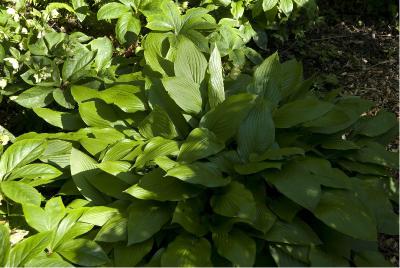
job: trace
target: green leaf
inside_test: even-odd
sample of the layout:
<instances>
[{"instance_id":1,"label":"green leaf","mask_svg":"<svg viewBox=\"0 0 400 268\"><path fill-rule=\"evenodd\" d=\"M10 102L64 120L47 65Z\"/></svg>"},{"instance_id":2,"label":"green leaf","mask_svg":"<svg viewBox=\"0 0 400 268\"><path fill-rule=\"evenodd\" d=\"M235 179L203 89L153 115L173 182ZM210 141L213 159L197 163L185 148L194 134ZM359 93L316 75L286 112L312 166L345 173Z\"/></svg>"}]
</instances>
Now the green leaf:
<instances>
[{"instance_id":1,"label":"green leaf","mask_svg":"<svg viewBox=\"0 0 400 268\"><path fill-rule=\"evenodd\" d=\"M10 99L22 106L26 108L34 108L43 107L51 103L53 100L51 95L55 88L47 87L36 86L29 89L22 92L22 93L15 97L14 96L10 97Z\"/></svg>"},{"instance_id":2,"label":"green leaf","mask_svg":"<svg viewBox=\"0 0 400 268\"><path fill-rule=\"evenodd\" d=\"M275 128L274 123L272 119L271 109L269 104L265 101L263 99L259 99L255 104L241 124L238 133L238 139L237 137L239 155L243 158L247 160L252 153L260 153L266 150L271 146L275 139Z\"/></svg>"},{"instance_id":3,"label":"green leaf","mask_svg":"<svg viewBox=\"0 0 400 268\"><path fill-rule=\"evenodd\" d=\"M313 120L321 117L332 109L334 105L328 102L320 101L317 99L311 98L307 98L309 99L298 100L284 105L277 110L274 114L274 121L277 128L289 128L305 122Z\"/></svg>"},{"instance_id":4,"label":"green leaf","mask_svg":"<svg viewBox=\"0 0 400 268\"><path fill-rule=\"evenodd\" d=\"M52 93L54 100L61 106L68 109L72 109L75 107L75 103L71 94L71 91L69 90L63 90L59 88L56 88Z\"/></svg>"},{"instance_id":5,"label":"green leaf","mask_svg":"<svg viewBox=\"0 0 400 268\"><path fill-rule=\"evenodd\" d=\"M172 220L172 223L177 223L181 225L186 231L199 237L203 236L208 232L208 228L206 220L202 215L203 210L205 206L199 198L194 198L190 199L179 201L175 209Z\"/></svg>"},{"instance_id":6,"label":"green leaf","mask_svg":"<svg viewBox=\"0 0 400 268\"><path fill-rule=\"evenodd\" d=\"M223 177L222 173L218 167L215 163L207 162L195 162L190 164L179 164L171 169L167 172L166 176L170 176L189 183L202 185L208 187L218 187L226 185L230 182L230 177Z\"/></svg>"},{"instance_id":7,"label":"green leaf","mask_svg":"<svg viewBox=\"0 0 400 268\"><path fill-rule=\"evenodd\" d=\"M247 220L254 221L256 217L256 203L252 194L244 185L233 180L230 184L223 188L222 188L220 193L215 193L212 197L210 202L211 206L215 213L228 217L235 217Z\"/></svg>"},{"instance_id":8,"label":"green leaf","mask_svg":"<svg viewBox=\"0 0 400 268\"><path fill-rule=\"evenodd\" d=\"M140 168L141 168L148 163L147 162L156 158L157 157L171 155L175 155L178 153L179 149L178 144L176 141L170 140L165 139L161 137L156 137L149 140L149 141L144 149L143 153L137 157L135 164L135 167Z\"/></svg>"},{"instance_id":9,"label":"green leaf","mask_svg":"<svg viewBox=\"0 0 400 268\"><path fill-rule=\"evenodd\" d=\"M169 77L161 79L166 90L171 97L180 108L184 111L189 114L195 115L199 114L202 110L202 99L199 85L186 77Z\"/></svg>"},{"instance_id":10,"label":"green leaf","mask_svg":"<svg viewBox=\"0 0 400 268\"><path fill-rule=\"evenodd\" d=\"M113 127L117 125L125 125L125 122L122 121L120 116L115 112L114 107L101 101L96 100L94 101L90 101L79 104L79 112L83 121L89 126L96 127L103 127L101 128L109 127Z\"/></svg>"},{"instance_id":11,"label":"green leaf","mask_svg":"<svg viewBox=\"0 0 400 268\"><path fill-rule=\"evenodd\" d=\"M380 144L373 142L368 142L366 146L359 150L351 156L351 160L353 157L360 162L365 163L375 164L390 168L397 169L399 168L399 155L395 152L391 152L387 151L385 147Z\"/></svg>"},{"instance_id":12,"label":"green leaf","mask_svg":"<svg viewBox=\"0 0 400 268\"><path fill-rule=\"evenodd\" d=\"M28 139L20 141L13 144L1 155L0 162L0 181L5 178L3 177L17 168L21 167L35 160L41 156L46 148L46 141L37 139Z\"/></svg>"},{"instance_id":13,"label":"green leaf","mask_svg":"<svg viewBox=\"0 0 400 268\"><path fill-rule=\"evenodd\" d=\"M124 217L119 214L117 214L111 218L105 223L97 234L95 238L96 241L107 242L113 243L111 242L126 241L127 239L127 228L128 222L127 218Z\"/></svg>"},{"instance_id":14,"label":"green leaf","mask_svg":"<svg viewBox=\"0 0 400 268\"><path fill-rule=\"evenodd\" d=\"M290 254L291 252L283 250L282 247L280 248L276 245L270 244L269 247L270 254L278 267L306 267L305 263L302 262Z\"/></svg>"},{"instance_id":15,"label":"green leaf","mask_svg":"<svg viewBox=\"0 0 400 268\"><path fill-rule=\"evenodd\" d=\"M44 233L39 233L23 240L16 245L12 248L9 255L9 259L5 267L21 267L25 265L29 261L33 258L42 253L49 244L52 236L50 232L42 232Z\"/></svg>"},{"instance_id":16,"label":"green leaf","mask_svg":"<svg viewBox=\"0 0 400 268\"><path fill-rule=\"evenodd\" d=\"M237 266L250 267L254 265L256 254L256 244L254 240L245 233L238 229L234 229L229 233L213 233L212 237L215 245L217 249L218 254L229 260L233 266Z\"/></svg>"},{"instance_id":17,"label":"green leaf","mask_svg":"<svg viewBox=\"0 0 400 268\"><path fill-rule=\"evenodd\" d=\"M10 231L6 224L0 224L0 266L2 266L4 267L8 258L11 245L10 244Z\"/></svg>"},{"instance_id":18,"label":"green leaf","mask_svg":"<svg viewBox=\"0 0 400 268\"><path fill-rule=\"evenodd\" d=\"M163 253L161 259L161 265L168 267L208 267L213 266L211 262L211 246L207 239L202 238L198 238L188 235L183 234L178 236L175 240L170 243L167 248Z\"/></svg>"},{"instance_id":19,"label":"green leaf","mask_svg":"<svg viewBox=\"0 0 400 268\"><path fill-rule=\"evenodd\" d=\"M4 181L0 184L2 192L6 197L7 197L13 201L20 204L30 204L38 206L40 205L42 199L42 195L34 188L33 187L18 181Z\"/></svg>"},{"instance_id":20,"label":"green leaf","mask_svg":"<svg viewBox=\"0 0 400 268\"><path fill-rule=\"evenodd\" d=\"M254 73L254 93L264 97L267 100L276 105L280 100L282 96L277 85L278 81L278 77L277 74L279 70L279 57L277 53L274 54L265 59L263 63L257 67Z\"/></svg>"},{"instance_id":21,"label":"green leaf","mask_svg":"<svg viewBox=\"0 0 400 268\"><path fill-rule=\"evenodd\" d=\"M82 71L93 59L95 55L95 52L84 50L86 49L81 49L74 54L74 56L66 59L63 65L62 72L62 77L64 81L69 81L69 80L72 76L80 71Z\"/></svg>"},{"instance_id":22,"label":"green leaf","mask_svg":"<svg viewBox=\"0 0 400 268\"><path fill-rule=\"evenodd\" d=\"M263 0L262 3L263 12L264 11L268 11L275 7L277 5L278 1L279 0Z\"/></svg>"},{"instance_id":23,"label":"green leaf","mask_svg":"<svg viewBox=\"0 0 400 268\"><path fill-rule=\"evenodd\" d=\"M178 201L190 198L200 193L201 189L171 177L165 177L165 172L161 169L155 169L141 178L139 182L131 187L124 191L125 192L139 199L151 200L164 201Z\"/></svg>"},{"instance_id":24,"label":"green leaf","mask_svg":"<svg viewBox=\"0 0 400 268\"><path fill-rule=\"evenodd\" d=\"M85 266L99 266L104 264L108 261L108 257L101 247L95 242L90 240L84 239L76 239L65 242L62 245L57 251L62 256L69 261L75 264Z\"/></svg>"},{"instance_id":25,"label":"green leaf","mask_svg":"<svg viewBox=\"0 0 400 268\"><path fill-rule=\"evenodd\" d=\"M140 123L138 127L140 134L144 137L148 139L159 136L169 139L174 139L179 135L175 126L173 122L170 118L167 112L159 106L155 106L149 115Z\"/></svg>"},{"instance_id":26,"label":"green leaf","mask_svg":"<svg viewBox=\"0 0 400 268\"><path fill-rule=\"evenodd\" d=\"M113 52L113 46L111 40L106 37L102 37L94 40L90 42L91 50L93 51L97 51L95 59L95 63L97 72L98 72L108 65L108 64L111 60Z\"/></svg>"},{"instance_id":27,"label":"green leaf","mask_svg":"<svg viewBox=\"0 0 400 268\"><path fill-rule=\"evenodd\" d=\"M350 266L347 260L342 257L334 255L330 253L328 253L320 249L315 247L311 247L310 250L309 259L310 257L311 266L316 267L348 267Z\"/></svg>"},{"instance_id":28,"label":"green leaf","mask_svg":"<svg viewBox=\"0 0 400 268\"><path fill-rule=\"evenodd\" d=\"M103 226L106 222L116 214L118 213L118 210L115 208L104 206L94 206L96 207L91 207L83 213L79 220L81 222L87 223L99 226Z\"/></svg>"},{"instance_id":29,"label":"green leaf","mask_svg":"<svg viewBox=\"0 0 400 268\"><path fill-rule=\"evenodd\" d=\"M78 114L74 113L64 112L55 111L48 108L34 108L33 110L37 115L43 119L48 123L52 125L60 128L64 130L76 130L82 128L84 125Z\"/></svg>"},{"instance_id":30,"label":"green leaf","mask_svg":"<svg viewBox=\"0 0 400 268\"><path fill-rule=\"evenodd\" d=\"M153 239L146 240L147 241L129 246L121 243L114 245L114 261L115 266L120 267L132 267L138 265L141 260L150 252L153 246Z\"/></svg>"},{"instance_id":31,"label":"green leaf","mask_svg":"<svg viewBox=\"0 0 400 268\"><path fill-rule=\"evenodd\" d=\"M288 16L289 16L293 9L293 1L291 0L278 0L280 1L279 4L279 8Z\"/></svg>"},{"instance_id":32,"label":"green leaf","mask_svg":"<svg viewBox=\"0 0 400 268\"><path fill-rule=\"evenodd\" d=\"M97 14L97 18L98 20L115 19L120 17L126 13L130 12L130 8L120 3L114 2L106 4L100 8Z\"/></svg>"},{"instance_id":33,"label":"green leaf","mask_svg":"<svg viewBox=\"0 0 400 268\"><path fill-rule=\"evenodd\" d=\"M135 94L140 93L140 88L132 85L116 85L98 93L100 94L99 98L103 100L108 104L113 104L119 107L123 111L129 113L134 113L138 111L142 111L146 110L144 102Z\"/></svg>"},{"instance_id":34,"label":"green leaf","mask_svg":"<svg viewBox=\"0 0 400 268\"><path fill-rule=\"evenodd\" d=\"M357 252L354 257L354 261L356 266L361 267L389 267L393 266L393 264L386 260L384 256L380 253L382 252L365 250L361 252Z\"/></svg>"},{"instance_id":35,"label":"green leaf","mask_svg":"<svg viewBox=\"0 0 400 268\"><path fill-rule=\"evenodd\" d=\"M180 78L185 78L191 80L196 83L200 85L204 78L207 67L207 61L204 56L191 41L185 38L181 38L179 42L177 49L175 62L174 63L174 67L175 75Z\"/></svg>"},{"instance_id":36,"label":"green leaf","mask_svg":"<svg viewBox=\"0 0 400 268\"><path fill-rule=\"evenodd\" d=\"M317 245L321 244L321 241L311 228L311 227L299 219L298 218L289 223L281 221L276 221L270 230L264 235L264 239L268 241L288 244L301 245Z\"/></svg>"},{"instance_id":37,"label":"green leaf","mask_svg":"<svg viewBox=\"0 0 400 268\"><path fill-rule=\"evenodd\" d=\"M254 162L246 164L236 165L235 164L234 168L237 173L241 175L248 175L257 173L267 169L281 169L282 165L282 163L278 162Z\"/></svg>"},{"instance_id":38,"label":"green leaf","mask_svg":"<svg viewBox=\"0 0 400 268\"><path fill-rule=\"evenodd\" d=\"M141 24L139 19L131 14L132 13L125 13L119 17L115 30L117 39L121 44L130 43L132 43L137 39L141 29Z\"/></svg>"},{"instance_id":39,"label":"green leaf","mask_svg":"<svg viewBox=\"0 0 400 268\"><path fill-rule=\"evenodd\" d=\"M254 96L246 93L242 94L234 95L229 97L222 103L204 115L200 122L199 127L206 128L212 131L217 137L220 141L224 142L235 135L243 119L246 117L252 106L254 98Z\"/></svg>"},{"instance_id":40,"label":"green leaf","mask_svg":"<svg viewBox=\"0 0 400 268\"><path fill-rule=\"evenodd\" d=\"M358 123L356 130L357 134L366 136L371 137L375 137L383 134L387 132L397 124L397 119L394 113L388 112L384 110L380 110L374 117L363 117Z\"/></svg>"},{"instance_id":41,"label":"green leaf","mask_svg":"<svg viewBox=\"0 0 400 268\"><path fill-rule=\"evenodd\" d=\"M168 204L151 201L136 201L129 207L128 230L128 246L134 244L147 240L160 230L164 224L171 220L171 212L170 208Z\"/></svg>"},{"instance_id":42,"label":"green leaf","mask_svg":"<svg viewBox=\"0 0 400 268\"><path fill-rule=\"evenodd\" d=\"M50 165L46 164L29 164L16 169L15 169L11 173L9 177L8 176L8 180L14 180L19 178L23 179L38 180L49 181L60 176L63 173L56 168Z\"/></svg>"},{"instance_id":43,"label":"green leaf","mask_svg":"<svg viewBox=\"0 0 400 268\"><path fill-rule=\"evenodd\" d=\"M49 255L48 255L44 253L42 254L37 256L26 263L26 267L74 267L73 265L68 262L63 260L61 256L56 253Z\"/></svg>"},{"instance_id":44,"label":"green leaf","mask_svg":"<svg viewBox=\"0 0 400 268\"><path fill-rule=\"evenodd\" d=\"M178 161L183 161L189 163L216 154L225 148L224 144L219 141L218 140L214 133L205 128L195 128L189 135L186 140L182 145L178 157Z\"/></svg>"},{"instance_id":45,"label":"green leaf","mask_svg":"<svg viewBox=\"0 0 400 268\"><path fill-rule=\"evenodd\" d=\"M212 109L225 100L224 84L223 77L223 70L221 61L221 57L217 46L216 44L210 56L208 67L208 71L210 76L209 80L208 91L208 97L210 108Z\"/></svg>"},{"instance_id":46,"label":"green leaf","mask_svg":"<svg viewBox=\"0 0 400 268\"><path fill-rule=\"evenodd\" d=\"M250 155L250 160L253 161L276 160L280 160L285 159L282 157L288 157L298 155L304 155L305 151L301 148L293 147L287 147L283 148L279 148L275 149L272 148L259 155Z\"/></svg>"},{"instance_id":47,"label":"green leaf","mask_svg":"<svg viewBox=\"0 0 400 268\"><path fill-rule=\"evenodd\" d=\"M325 190L318 205L314 211L314 215L330 227L349 236L359 239L372 241L376 241L377 231L375 222L373 218L360 201L347 191L339 190Z\"/></svg>"},{"instance_id":48,"label":"green leaf","mask_svg":"<svg viewBox=\"0 0 400 268\"><path fill-rule=\"evenodd\" d=\"M92 201L98 204L102 204L107 203L107 198L95 187L90 183L90 179L96 174L98 173L97 168L97 162L85 154L78 150L72 147L70 160L71 170L71 174L74 182L77 187L81 193L87 200Z\"/></svg>"}]
</instances>

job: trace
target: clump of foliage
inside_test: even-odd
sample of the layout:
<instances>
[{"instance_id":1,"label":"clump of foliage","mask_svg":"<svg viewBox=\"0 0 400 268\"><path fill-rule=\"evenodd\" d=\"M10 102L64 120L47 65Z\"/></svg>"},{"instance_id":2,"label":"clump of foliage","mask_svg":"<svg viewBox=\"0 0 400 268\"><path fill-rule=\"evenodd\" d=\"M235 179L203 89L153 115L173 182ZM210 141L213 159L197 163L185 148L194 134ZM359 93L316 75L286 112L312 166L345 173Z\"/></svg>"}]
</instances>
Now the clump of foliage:
<instances>
[{"instance_id":1,"label":"clump of foliage","mask_svg":"<svg viewBox=\"0 0 400 268\"><path fill-rule=\"evenodd\" d=\"M59 131L48 133L29 132L17 137L0 127L0 212L4 217L4 224L0 225L0 265L8 267L37 266L317 266L390 266L378 250L377 233L398 234L398 217L392 208L398 204L398 188L391 172L398 167L398 154L386 151L386 145L398 134L398 123L395 115L384 110L373 116L367 114L374 104L356 97L340 97L336 91L323 95L312 90L313 79L303 79L302 64L294 60L280 62L277 52L263 60L258 55L257 65L244 59L246 67L237 67L234 72L226 72L236 55L252 49L244 42L226 54L224 29L208 10L210 3L193 8L165 0L161 9L146 1L98 2L97 19L116 20L116 41L106 37L93 38L83 33L64 33L47 27L43 35L27 38L27 50L18 60L18 68L12 71L2 92ZM74 13L81 22L91 13L62 3L51 3L55 7ZM218 4L213 12L231 11L238 1ZM134 56L125 57L115 47L122 45L128 48L135 45ZM16 239L15 228L29 231L29 237ZM292 1L261 1L280 5ZM41 78L36 71L48 67ZM143 15L148 23L142 32ZM71 1L74 6L85 1Z\"/></svg>"}]
</instances>

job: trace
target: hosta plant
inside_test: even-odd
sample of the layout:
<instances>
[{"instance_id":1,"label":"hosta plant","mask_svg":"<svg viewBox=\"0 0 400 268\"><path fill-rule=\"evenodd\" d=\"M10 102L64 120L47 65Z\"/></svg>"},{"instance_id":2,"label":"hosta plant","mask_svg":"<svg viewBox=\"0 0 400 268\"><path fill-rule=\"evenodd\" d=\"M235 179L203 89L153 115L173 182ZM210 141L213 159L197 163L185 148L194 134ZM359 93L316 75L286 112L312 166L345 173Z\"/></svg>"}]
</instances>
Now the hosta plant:
<instances>
[{"instance_id":1,"label":"hosta plant","mask_svg":"<svg viewBox=\"0 0 400 268\"><path fill-rule=\"evenodd\" d=\"M75 85L70 90L79 112L73 119L49 112L46 107L34 110L46 121L67 131L71 122L84 127L74 132L46 133L28 133L19 137L7 150L20 143L43 140L52 144L52 163L63 170L64 175L51 184L62 198L49 198L46 203L22 204L21 212L32 235L11 247L8 242L9 229L1 226L2 264L9 266L65 266L69 265L92 266L377 266L390 266L378 250L377 233L398 234L399 223L394 208L398 201L398 189L393 177L393 170L398 168L398 154L386 150L386 146L397 133L398 124L395 115L381 110L376 116L368 115L373 103L356 97L342 97L332 93L321 95L311 90L312 80L304 80L301 64L294 60L280 63L277 52L267 58L250 73L227 79L223 74L221 58L218 46L212 46L210 56L204 53L189 39L183 36L174 44L162 39L145 40L145 66L140 73L122 75L112 84L100 89L89 85ZM13 204L14 199L3 192L6 203Z\"/></svg>"}]
</instances>

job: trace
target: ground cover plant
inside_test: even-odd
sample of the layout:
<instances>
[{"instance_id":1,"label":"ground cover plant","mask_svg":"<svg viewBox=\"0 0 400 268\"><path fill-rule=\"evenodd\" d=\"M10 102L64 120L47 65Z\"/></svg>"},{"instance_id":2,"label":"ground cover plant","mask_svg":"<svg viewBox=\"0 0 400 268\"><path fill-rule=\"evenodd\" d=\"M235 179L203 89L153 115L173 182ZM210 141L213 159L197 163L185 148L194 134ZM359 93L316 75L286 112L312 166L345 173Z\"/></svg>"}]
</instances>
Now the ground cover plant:
<instances>
[{"instance_id":1,"label":"ground cover plant","mask_svg":"<svg viewBox=\"0 0 400 268\"><path fill-rule=\"evenodd\" d=\"M309 20L316 7L313 1L288 0L272 1L191 1L185 2L133 0L109 1L11 1L0 8L0 32L1 96L34 114L34 120L47 124L47 131L35 132L29 130L17 136L0 127L0 212L3 216L0 226L0 265L7 267L136 266L390 266L378 249L378 233L398 235L398 185L394 173L398 166L398 154L387 150L387 145L398 136L398 119L393 113L383 110L371 115L372 102L353 96L342 97L337 90L323 94L313 89L314 78L304 79L302 64L295 60L281 61L277 52L267 56L261 50L266 44L266 37L276 35L280 25L290 35L290 21ZM93 34L91 27L104 28L104 34Z\"/></svg>"}]
</instances>

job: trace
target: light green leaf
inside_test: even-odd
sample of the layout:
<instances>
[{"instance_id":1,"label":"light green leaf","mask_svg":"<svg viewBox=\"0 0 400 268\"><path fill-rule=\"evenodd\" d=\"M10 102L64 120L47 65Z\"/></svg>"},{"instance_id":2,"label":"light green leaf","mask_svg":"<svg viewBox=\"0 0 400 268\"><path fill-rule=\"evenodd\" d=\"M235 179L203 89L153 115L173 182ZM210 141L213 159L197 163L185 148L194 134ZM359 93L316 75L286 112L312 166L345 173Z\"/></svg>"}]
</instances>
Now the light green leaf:
<instances>
[{"instance_id":1,"label":"light green leaf","mask_svg":"<svg viewBox=\"0 0 400 268\"><path fill-rule=\"evenodd\" d=\"M252 194L244 185L235 181L233 181L228 185L220 190L222 192L216 193L212 196L210 203L215 213L228 217L235 217L247 220L254 221L256 217L256 203Z\"/></svg>"},{"instance_id":2,"label":"light green leaf","mask_svg":"<svg viewBox=\"0 0 400 268\"><path fill-rule=\"evenodd\" d=\"M73 109L75 106L75 101L74 101L70 90L63 90L59 88L56 88L52 93L54 100L61 106L68 109Z\"/></svg>"},{"instance_id":3,"label":"light green leaf","mask_svg":"<svg viewBox=\"0 0 400 268\"><path fill-rule=\"evenodd\" d=\"M46 164L29 164L16 169L15 169L11 173L9 177L6 179L10 180L14 180L20 178L22 179L39 180L49 181L60 176L63 173L56 168L50 165Z\"/></svg>"},{"instance_id":4,"label":"light green leaf","mask_svg":"<svg viewBox=\"0 0 400 268\"><path fill-rule=\"evenodd\" d=\"M161 169L156 169L143 176L137 184L123 191L139 199L151 200L164 201L178 201L196 196L202 189L194 186L190 184L185 183L177 179L170 177L165 177L165 172Z\"/></svg>"},{"instance_id":5,"label":"light green leaf","mask_svg":"<svg viewBox=\"0 0 400 268\"><path fill-rule=\"evenodd\" d=\"M107 242L113 243L111 242L126 241L127 239L127 226L128 222L127 218L126 218L119 214L117 214L111 218L105 223L97 234L95 238L96 241Z\"/></svg>"},{"instance_id":6,"label":"light green leaf","mask_svg":"<svg viewBox=\"0 0 400 268\"><path fill-rule=\"evenodd\" d=\"M111 3L106 4L100 8L97 14L97 19L100 20L111 19L115 19L120 17L126 13L130 12L130 8L120 3L115 2L111 2Z\"/></svg>"},{"instance_id":7,"label":"light green leaf","mask_svg":"<svg viewBox=\"0 0 400 268\"><path fill-rule=\"evenodd\" d=\"M5 267L21 267L25 265L29 261L33 258L42 253L49 244L52 236L50 232L42 232L25 239L12 248L9 255L9 259Z\"/></svg>"},{"instance_id":8,"label":"light green leaf","mask_svg":"<svg viewBox=\"0 0 400 268\"><path fill-rule=\"evenodd\" d=\"M115 208L104 206L94 206L96 207L91 207L83 213L79 220L81 222L87 223L99 226L103 226L106 222L116 214L118 213L118 210Z\"/></svg>"},{"instance_id":9,"label":"light green leaf","mask_svg":"<svg viewBox=\"0 0 400 268\"><path fill-rule=\"evenodd\" d=\"M200 85L204 78L207 67L207 61L204 56L191 41L185 38L181 38L178 45L176 54L176 58L174 64L175 75L180 78L185 78L191 80L196 83Z\"/></svg>"},{"instance_id":10,"label":"light green leaf","mask_svg":"<svg viewBox=\"0 0 400 268\"><path fill-rule=\"evenodd\" d=\"M179 135L175 126L168 114L165 110L158 106L155 106L149 115L140 123L138 127L140 134L144 137L148 139L159 136L169 139L174 139Z\"/></svg>"},{"instance_id":11,"label":"light green leaf","mask_svg":"<svg viewBox=\"0 0 400 268\"><path fill-rule=\"evenodd\" d=\"M150 161L155 159L157 157L171 155L175 155L179 152L179 147L177 142L172 140L168 140L161 137L155 137L150 140L147 144L142 154L138 156L135 163L135 167L141 168L145 165Z\"/></svg>"},{"instance_id":12,"label":"light green leaf","mask_svg":"<svg viewBox=\"0 0 400 268\"><path fill-rule=\"evenodd\" d=\"M22 106L28 108L34 108L43 107L49 104L53 101L52 95L51 95L55 88L47 87L36 86L24 91L20 94L18 96L14 96L10 97L10 99Z\"/></svg>"},{"instance_id":13,"label":"light green leaf","mask_svg":"<svg viewBox=\"0 0 400 268\"><path fill-rule=\"evenodd\" d=\"M33 110L37 115L43 119L48 123L52 125L60 128L64 130L76 130L82 128L84 125L78 114L74 113L64 112L55 111L48 108L34 108Z\"/></svg>"},{"instance_id":14,"label":"light green leaf","mask_svg":"<svg viewBox=\"0 0 400 268\"><path fill-rule=\"evenodd\" d=\"M195 128L189 135L186 140L182 145L178 157L178 161L183 161L188 163L216 154L225 148L224 144L219 141L218 140L214 133L205 128Z\"/></svg>"},{"instance_id":15,"label":"light green leaf","mask_svg":"<svg viewBox=\"0 0 400 268\"><path fill-rule=\"evenodd\" d=\"M375 220L361 202L348 191L338 190L325 190L318 205L314 211L314 215L330 227L338 231L355 238L363 240L376 241L377 233Z\"/></svg>"},{"instance_id":16,"label":"light green leaf","mask_svg":"<svg viewBox=\"0 0 400 268\"><path fill-rule=\"evenodd\" d=\"M116 85L98 93L100 94L99 98L100 98L109 104L113 104L117 106L125 112L130 113L134 113L138 111L142 111L146 110L144 102L135 94L140 92L140 88L132 85Z\"/></svg>"},{"instance_id":17,"label":"light green leaf","mask_svg":"<svg viewBox=\"0 0 400 268\"><path fill-rule=\"evenodd\" d=\"M217 45L216 44L210 56L208 67L208 71L210 76L209 80L208 91L208 97L210 108L214 108L225 100L224 84L223 77L223 70L221 61L221 57Z\"/></svg>"},{"instance_id":18,"label":"light green leaf","mask_svg":"<svg viewBox=\"0 0 400 268\"><path fill-rule=\"evenodd\" d=\"M94 101L90 101L79 104L79 112L83 121L89 126L96 127L113 127L117 125L125 125L120 116L115 112L114 107L101 101L96 100Z\"/></svg>"},{"instance_id":19,"label":"light green leaf","mask_svg":"<svg viewBox=\"0 0 400 268\"><path fill-rule=\"evenodd\" d=\"M222 143L223 142L234 136L242 121L247 115L251 108L255 96L245 93L228 97L225 101L204 115L200 122L199 127L206 128L212 131Z\"/></svg>"},{"instance_id":20,"label":"light green leaf","mask_svg":"<svg viewBox=\"0 0 400 268\"><path fill-rule=\"evenodd\" d=\"M301 245L317 245L321 244L321 241L311 228L311 227L299 219L296 219L289 223L281 221L276 221L272 228L264 235L264 239L268 241L288 244Z\"/></svg>"},{"instance_id":21,"label":"light green leaf","mask_svg":"<svg viewBox=\"0 0 400 268\"><path fill-rule=\"evenodd\" d=\"M278 86L278 74L280 70L279 61L279 57L277 53L274 54L265 59L263 63L257 67L254 73L254 93L264 97L265 99L274 104L276 104L281 100L282 94Z\"/></svg>"},{"instance_id":22,"label":"light green leaf","mask_svg":"<svg viewBox=\"0 0 400 268\"><path fill-rule=\"evenodd\" d=\"M279 8L287 15L285 16L289 16L293 9L293 0L278 0L280 1L279 4Z\"/></svg>"},{"instance_id":23,"label":"light green leaf","mask_svg":"<svg viewBox=\"0 0 400 268\"><path fill-rule=\"evenodd\" d=\"M218 254L229 260L233 266L251 267L254 265L256 254L256 244L254 240L245 233L238 229L234 229L229 233L213 233L212 237L215 245L217 249Z\"/></svg>"},{"instance_id":24,"label":"light green leaf","mask_svg":"<svg viewBox=\"0 0 400 268\"><path fill-rule=\"evenodd\" d=\"M151 201L136 201L129 207L128 230L128 246L134 244L147 240L160 230L164 224L170 221L172 213L168 204Z\"/></svg>"},{"instance_id":25,"label":"light green leaf","mask_svg":"<svg viewBox=\"0 0 400 268\"><path fill-rule=\"evenodd\" d=\"M57 252L69 261L75 264L85 266L99 266L104 264L108 261L108 257L101 247L95 242L87 239L75 239L66 242L62 244L61 248L58 248Z\"/></svg>"},{"instance_id":26,"label":"light green leaf","mask_svg":"<svg viewBox=\"0 0 400 268\"><path fill-rule=\"evenodd\" d=\"M207 162L195 162L190 164L179 164L173 168L169 169L166 176L170 176L189 183L202 185L208 187L218 187L226 185L232 180L228 177L223 177L222 172L215 163Z\"/></svg>"},{"instance_id":27,"label":"light green leaf","mask_svg":"<svg viewBox=\"0 0 400 268\"><path fill-rule=\"evenodd\" d=\"M97 72L98 72L108 65L107 64L111 61L111 60L113 52L113 46L111 40L106 37L102 37L94 40L90 42L91 50L93 51L97 51L95 59L95 63Z\"/></svg>"},{"instance_id":28,"label":"light green leaf","mask_svg":"<svg viewBox=\"0 0 400 268\"><path fill-rule=\"evenodd\" d=\"M21 167L35 160L41 156L46 148L47 145L45 140L33 139L28 139L20 141L13 144L1 155L0 162L0 182L4 177L4 176L17 168Z\"/></svg>"},{"instance_id":29,"label":"light green leaf","mask_svg":"<svg viewBox=\"0 0 400 268\"><path fill-rule=\"evenodd\" d=\"M317 99L309 98L295 101L284 105L277 110L274 114L274 121L277 128L289 128L305 122L313 120L321 117L332 109L334 105L328 102L320 101Z\"/></svg>"},{"instance_id":30,"label":"light green leaf","mask_svg":"<svg viewBox=\"0 0 400 268\"><path fill-rule=\"evenodd\" d=\"M247 160L252 153L260 153L265 151L271 146L275 139L275 128L274 123L272 119L271 109L269 104L262 99L258 99L246 117L241 124L238 132L238 136L237 140L238 144L238 150L239 154L243 159Z\"/></svg>"},{"instance_id":31,"label":"light green leaf","mask_svg":"<svg viewBox=\"0 0 400 268\"><path fill-rule=\"evenodd\" d=\"M278 2L278 0L263 0L262 5L263 11L267 11L270 10L275 7Z\"/></svg>"},{"instance_id":32,"label":"light green leaf","mask_svg":"<svg viewBox=\"0 0 400 268\"><path fill-rule=\"evenodd\" d=\"M125 13L120 16L116 25L116 26L115 30L117 39L121 44L130 43L134 42L137 39L141 29L141 24L139 19L131 14L132 13Z\"/></svg>"},{"instance_id":33,"label":"light green leaf","mask_svg":"<svg viewBox=\"0 0 400 268\"><path fill-rule=\"evenodd\" d=\"M169 267L208 267L213 266L211 262L211 246L209 242L204 238L198 238L188 235L183 234L178 236L175 240L170 243L167 248L163 253L161 258L161 262L162 266Z\"/></svg>"},{"instance_id":34,"label":"light green leaf","mask_svg":"<svg viewBox=\"0 0 400 268\"><path fill-rule=\"evenodd\" d=\"M202 110L202 99L199 85L186 77L170 77L166 78L162 78L162 82L166 90L171 97L180 108L184 111L189 114L195 115L199 114Z\"/></svg>"},{"instance_id":35,"label":"light green leaf","mask_svg":"<svg viewBox=\"0 0 400 268\"><path fill-rule=\"evenodd\" d=\"M6 262L8 258L11 245L10 244L10 231L6 224L0 224L0 266L5 266Z\"/></svg>"},{"instance_id":36,"label":"light green leaf","mask_svg":"<svg viewBox=\"0 0 400 268\"><path fill-rule=\"evenodd\" d=\"M30 204L38 206L40 205L42 199L42 195L34 188L33 187L18 181L5 181L0 184L2 192L4 195L13 201L20 204Z\"/></svg>"},{"instance_id":37,"label":"light green leaf","mask_svg":"<svg viewBox=\"0 0 400 268\"><path fill-rule=\"evenodd\" d=\"M63 65L62 72L62 76L63 80L68 81L72 76L85 68L93 59L95 55L95 52L86 50L85 49L81 49L74 54L74 56L66 59Z\"/></svg>"}]
</instances>

